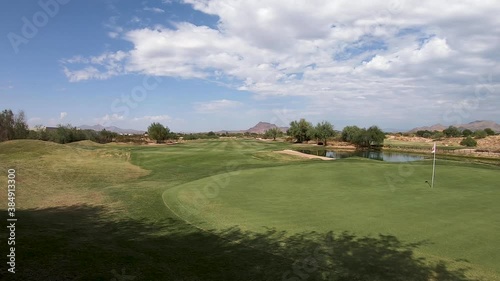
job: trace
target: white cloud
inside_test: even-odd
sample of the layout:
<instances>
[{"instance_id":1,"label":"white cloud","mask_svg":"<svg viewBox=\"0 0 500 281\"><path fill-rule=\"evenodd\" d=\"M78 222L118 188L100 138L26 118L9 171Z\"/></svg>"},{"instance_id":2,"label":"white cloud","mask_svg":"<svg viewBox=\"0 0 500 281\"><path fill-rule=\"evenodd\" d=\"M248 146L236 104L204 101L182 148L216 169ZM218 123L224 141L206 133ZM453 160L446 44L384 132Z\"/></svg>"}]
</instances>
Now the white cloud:
<instances>
[{"instance_id":1,"label":"white cloud","mask_svg":"<svg viewBox=\"0 0 500 281\"><path fill-rule=\"evenodd\" d=\"M114 14L118 14L108 18L108 20L103 24L105 28L110 30L107 35L111 38L118 38L123 31L124 31L123 27L122 27L117 24L119 17L119 13L114 6L110 6L110 7Z\"/></svg>"},{"instance_id":2,"label":"white cloud","mask_svg":"<svg viewBox=\"0 0 500 281\"><path fill-rule=\"evenodd\" d=\"M169 121L173 119L170 116L166 115L157 115L155 116L148 116L136 117L132 119L135 121L150 121L154 122L163 121Z\"/></svg>"},{"instance_id":3,"label":"white cloud","mask_svg":"<svg viewBox=\"0 0 500 281\"><path fill-rule=\"evenodd\" d=\"M237 108L241 106L242 104L241 102L223 99L219 100L215 100L206 102L199 102L194 104L194 107L197 112L202 113L215 113Z\"/></svg>"},{"instance_id":4,"label":"white cloud","mask_svg":"<svg viewBox=\"0 0 500 281\"><path fill-rule=\"evenodd\" d=\"M78 55L68 59L63 59L60 61L63 66L63 71L70 82L75 82L93 79L100 80L104 80L120 74L124 73L123 61L129 56L125 51L118 51L114 53L109 52L96 56L86 58ZM76 64L80 65L80 69L76 69L72 66Z\"/></svg>"},{"instance_id":5,"label":"white cloud","mask_svg":"<svg viewBox=\"0 0 500 281\"><path fill-rule=\"evenodd\" d=\"M164 13L165 11L163 9L155 7L145 7L143 10L155 13Z\"/></svg>"},{"instance_id":6,"label":"white cloud","mask_svg":"<svg viewBox=\"0 0 500 281\"><path fill-rule=\"evenodd\" d=\"M66 112L61 112L60 115L59 119L62 120L69 114Z\"/></svg>"},{"instance_id":7,"label":"white cloud","mask_svg":"<svg viewBox=\"0 0 500 281\"><path fill-rule=\"evenodd\" d=\"M330 1L326 0L294 1L280 0L270 1L184 0L197 10L220 17L217 27L198 26L188 22L173 22L175 29L159 25L125 31L121 37L133 45L132 49L90 58L76 57L65 61L63 68L69 80L74 82L90 79L105 79L125 73L139 73L148 75L206 79L223 83L232 88L251 92L260 97L277 96L306 96L311 98L307 106L324 108L321 104L343 107L350 110L350 114L365 114L367 105L380 109L386 104L408 108L416 104L431 107L421 102L434 94L444 105L473 94L480 75L499 76L500 5L497 1L475 1L471 0L451 1L354 1L348 0ZM206 112L223 105L221 100L196 105L197 111ZM498 82L492 81L487 87L498 89Z\"/></svg>"},{"instance_id":8,"label":"white cloud","mask_svg":"<svg viewBox=\"0 0 500 281\"><path fill-rule=\"evenodd\" d=\"M446 39L437 38L435 37L430 40L418 50L414 51L412 61L418 63L438 59L443 59L449 57L452 52L451 48L447 45Z\"/></svg>"}]
</instances>

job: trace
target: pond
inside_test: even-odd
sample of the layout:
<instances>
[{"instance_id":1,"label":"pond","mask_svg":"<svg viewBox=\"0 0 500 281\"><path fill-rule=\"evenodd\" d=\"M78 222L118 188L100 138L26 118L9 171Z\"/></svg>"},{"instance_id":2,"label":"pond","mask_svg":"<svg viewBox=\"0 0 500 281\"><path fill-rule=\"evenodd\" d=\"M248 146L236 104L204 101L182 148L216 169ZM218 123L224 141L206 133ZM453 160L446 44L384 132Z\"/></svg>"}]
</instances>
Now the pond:
<instances>
[{"instance_id":1,"label":"pond","mask_svg":"<svg viewBox=\"0 0 500 281\"><path fill-rule=\"evenodd\" d=\"M361 157L366 158L388 162L408 162L422 160L424 159L424 156L405 153L395 152L373 151L359 151L361 150L353 151L345 151L323 150L296 150L303 153L339 159L343 158L354 157Z\"/></svg>"}]
</instances>

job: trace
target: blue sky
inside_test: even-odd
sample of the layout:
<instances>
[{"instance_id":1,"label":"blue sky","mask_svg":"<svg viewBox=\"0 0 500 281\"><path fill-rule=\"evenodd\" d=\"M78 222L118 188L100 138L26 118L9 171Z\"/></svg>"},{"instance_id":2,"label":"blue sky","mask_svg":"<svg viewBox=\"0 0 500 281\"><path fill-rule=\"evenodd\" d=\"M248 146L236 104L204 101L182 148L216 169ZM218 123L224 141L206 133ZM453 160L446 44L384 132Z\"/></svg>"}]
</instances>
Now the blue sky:
<instances>
[{"instance_id":1,"label":"blue sky","mask_svg":"<svg viewBox=\"0 0 500 281\"><path fill-rule=\"evenodd\" d=\"M283 126L298 118L305 118L313 122L328 120L339 129L346 125L370 126L403 129L438 123L448 125L480 120L492 120L500 123L499 67L500 3L493 1L456 1L450 2L393 0L389 1L238 1L221 0L123 1L42 0L38 1L2 1L0 7L0 109L24 110L30 126L41 124L48 126L70 123L76 126L100 124L144 130L151 122L160 122L176 131L201 131L249 128L261 120Z\"/></svg>"}]
</instances>

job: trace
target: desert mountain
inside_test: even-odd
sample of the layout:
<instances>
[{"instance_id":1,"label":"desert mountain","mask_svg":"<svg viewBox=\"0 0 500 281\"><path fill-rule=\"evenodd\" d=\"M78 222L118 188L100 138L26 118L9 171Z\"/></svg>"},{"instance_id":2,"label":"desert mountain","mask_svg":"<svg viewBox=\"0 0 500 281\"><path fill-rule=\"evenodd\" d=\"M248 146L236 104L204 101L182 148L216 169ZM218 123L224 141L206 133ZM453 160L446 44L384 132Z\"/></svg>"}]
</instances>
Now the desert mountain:
<instances>
[{"instance_id":1,"label":"desert mountain","mask_svg":"<svg viewBox=\"0 0 500 281\"><path fill-rule=\"evenodd\" d=\"M276 127L280 129L281 131L286 132L286 129L287 131L288 127L279 127L277 125L266 122L259 122L254 126L245 132L262 134L264 133L268 130Z\"/></svg>"},{"instance_id":2,"label":"desert mountain","mask_svg":"<svg viewBox=\"0 0 500 281\"><path fill-rule=\"evenodd\" d=\"M120 134L143 134L144 132L145 131L141 131L132 129L123 129L115 126L111 126L105 127L101 125L95 125L91 126L87 125L83 125L79 127L79 128L83 130L89 130L100 131L104 129L108 131L114 132Z\"/></svg>"},{"instance_id":3,"label":"desert mountain","mask_svg":"<svg viewBox=\"0 0 500 281\"><path fill-rule=\"evenodd\" d=\"M500 132L500 124L498 124L493 121L481 120L477 120L479 121L474 121L466 124L452 125L459 128L460 129L468 129L473 131L478 130L482 130L487 128L491 128L492 130L496 132ZM441 131L447 128L448 127L440 124L437 124L432 126L418 127L408 131L413 133L418 131L420 130L424 130L435 131L433 130Z\"/></svg>"},{"instance_id":4,"label":"desert mountain","mask_svg":"<svg viewBox=\"0 0 500 281\"><path fill-rule=\"evenodd\" d=\"M467 124L463 124L456 127L458 127L461 129L468 129L473 131L478 130L482 130L487 128L491 128L492 130L496 132L500 132L500 125L493 121L489 121L481 120L482 121L477 121L471 122Z\"/></svg>"},{"instance_id":5,"label":"desert mountain","mask_svg":"<svg viewBox=\"0 0 500 281\"><path fill-rule=\"evenodd\" d=\"M447 127L441 124L434 124L436 125L429 126L417 127L410 130L409 132L413 133L421 130L424 131L424 130L433 131L442 131L447 128Z\"/></svg>"}]
</instances>

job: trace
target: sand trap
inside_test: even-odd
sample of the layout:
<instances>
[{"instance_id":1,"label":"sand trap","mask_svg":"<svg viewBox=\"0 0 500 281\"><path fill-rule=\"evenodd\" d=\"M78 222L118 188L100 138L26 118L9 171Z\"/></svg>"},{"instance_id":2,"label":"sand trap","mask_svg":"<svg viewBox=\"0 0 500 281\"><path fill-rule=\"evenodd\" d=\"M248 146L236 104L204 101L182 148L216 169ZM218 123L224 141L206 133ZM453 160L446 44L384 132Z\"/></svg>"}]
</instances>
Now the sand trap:
<instances>
[{"instance_id":1,"label":"sand trap","mask_svg":"<svg viewBox=\"0 0 500 281\"><path fill-rule=\"evenodd\" d=\"M320 156L313 155L299 152L298 151L290 150L286 149L288 150L279 151L275 151L276 153L280 153L285 154L297 156L310 159L315 159L330 160L334 160L334 158L332 158Z\"/></svg>"}]
</instances>

